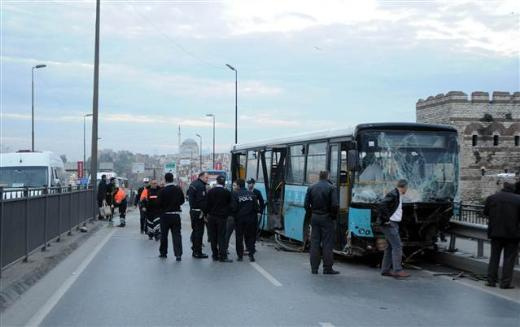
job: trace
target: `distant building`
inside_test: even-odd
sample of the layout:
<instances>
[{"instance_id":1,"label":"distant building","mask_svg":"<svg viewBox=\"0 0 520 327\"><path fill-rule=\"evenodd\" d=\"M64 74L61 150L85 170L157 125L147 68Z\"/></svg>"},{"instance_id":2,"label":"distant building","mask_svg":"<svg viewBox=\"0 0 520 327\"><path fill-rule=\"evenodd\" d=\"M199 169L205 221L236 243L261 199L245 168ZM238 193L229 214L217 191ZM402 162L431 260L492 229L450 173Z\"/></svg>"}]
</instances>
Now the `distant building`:
<instances>
[{"instance_id":1,"label":"distant building","mask_svg":"<svg viewBox=\"0 0 520 327\"><path fill-rule=\"evenodd\" d=\"M452 91L447 93L429 97L425 100L419 99L416 105L416 114L417 122L423 123L444 124L456 127L459 133L460 153L460 197L463 202L479 203L488 195L496 190L496 187L489 187L490 183L495 183L497 178L492 177L502 173L514 173L518 176L520 172L520 92L511 93L507 92L493 92L492 97L486 92L473 92L470 99L465 93L458 91Z\"/></svg>"},{"instance_id":2,"label":"distant building","mask_svg":"<svg viewBox=\"0 0 520 327\"><path fill-rule=\"evenodd\" d=\"M196 141L190 138L188 138L181 143L180 148L180 157L183 159L195 159L199 157L199 147Z\"/></svg>"}]
</instances>

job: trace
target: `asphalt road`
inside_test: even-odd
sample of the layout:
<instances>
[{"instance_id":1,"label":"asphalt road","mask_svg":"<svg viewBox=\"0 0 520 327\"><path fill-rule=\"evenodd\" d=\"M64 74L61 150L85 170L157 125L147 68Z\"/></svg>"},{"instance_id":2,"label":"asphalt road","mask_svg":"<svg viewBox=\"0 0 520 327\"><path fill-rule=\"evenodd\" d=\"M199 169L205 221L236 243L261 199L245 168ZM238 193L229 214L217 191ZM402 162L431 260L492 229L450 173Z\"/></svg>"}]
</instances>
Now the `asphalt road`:
<instances>
[{"instance_id":1,"label":"asphalt road","mask_svg":"<svg viewBox=\"0 0 520 327\"><path fill-rule=\"evenodd\" d=\"M93 236L91 240L53 271L11 308L2 319L2 326L31 324L49 326L323 326L520 326L520 298L515 296L511 299L490 292L484 288L434 276L426 272L413 272L412 278L401 280L380 276L377 270L361 264L339 263L334 267L342 273L337 276L311 275L307 254L282 252L275 250L271 244L258 245L257 262L252 264L245 258L244 262L222 263L191 258L189 235L190 231L187 217L183 217L183 236L184 254L182 262L175 262L170 243L168 260L158 259L158 244L139 233L137 212L129 215L127 228L107 227ZM210 254L209 244L204 249Z\"/></svg>"}]
</instances>

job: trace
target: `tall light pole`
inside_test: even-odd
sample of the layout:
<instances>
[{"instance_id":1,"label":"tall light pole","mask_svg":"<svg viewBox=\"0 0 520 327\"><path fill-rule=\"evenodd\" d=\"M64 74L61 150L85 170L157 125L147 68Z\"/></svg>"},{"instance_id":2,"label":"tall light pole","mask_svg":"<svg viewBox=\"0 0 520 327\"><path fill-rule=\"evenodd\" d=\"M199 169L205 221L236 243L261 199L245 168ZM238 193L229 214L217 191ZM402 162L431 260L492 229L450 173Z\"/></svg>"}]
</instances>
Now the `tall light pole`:
<instances>
[{"instance_id":1,"label":"tall light pole","mask_svg":"<svg viewBox=\"0 0 520 327\"><path fill-rule=\"evenodd\" d=\"M228 64L226 64L227 67L235 72L235 144L239 143L238 142L238 126L237 128L238 120L238 115L237 98L238 92L237 73L237 69L236 69L232 66Z\"/></svg>"},{"instance_id":2,"label":"tall light pole","mask_svg":"<svg viewBox=\"0 0 520 327\"><path fill-rule=\"evenodd\" d=\"M40 65L33 66L32 69L32 144L31 148L33 153L35 150L35 142L34 123L34 70L37 69L44 68L47 66L43 64L38 64Z\"/></svg>"},{"instance_id":3,"label":"tall light pole","mask_svg":"<svg viewBox=\"0 0 520 327\"><path fill-rule=\"evenodd\" d=\"M84 134L83 154L83 177L85 177L86 167L85 168L86 162L86 118L89 117L94 116L91 114L86 114L82 117L84 118L83 130Z\"/></svg>"},{"instance_id":4,"label":"tall light pole","mask_svg":"<svg viewBox=\"0 0 520 327\"><path fill-rule=\"evenodd\" d=\"M91 167L90 172L93 191L92 202L93 200L93 220L98 212L97 199L97 172L98 150L98 116L99 84L99 54L100 32L100 0L96 0L96 10L95 33L95 47L94 70L93 93L92 127L91 162Z\"/></svg>"},{"instance_id":5,"label":"tall light pole","mask_svg":"<svg viewBox=\"0 0 520 327\"><path fill-rule=\"evenodd\" d=\"M199 149L200 158L200 172L202 172L202 136L198 134L196 134L197 138L198 136L200 140L199 142L200 146L199 144L200 150Z\"/></svg>"},{"instance_id":6,"label":"tall light pole","mask_svg":"<svg viewBox=\"0 0 520 327\"><path fill-rule=\"evenodd\" d=\"M215 169L215 115L213 114L206 114L207 117L212 117L213 119L213 147L212 160L213 164L212 165L213 169Z\"/></svg>"}]
</instances>

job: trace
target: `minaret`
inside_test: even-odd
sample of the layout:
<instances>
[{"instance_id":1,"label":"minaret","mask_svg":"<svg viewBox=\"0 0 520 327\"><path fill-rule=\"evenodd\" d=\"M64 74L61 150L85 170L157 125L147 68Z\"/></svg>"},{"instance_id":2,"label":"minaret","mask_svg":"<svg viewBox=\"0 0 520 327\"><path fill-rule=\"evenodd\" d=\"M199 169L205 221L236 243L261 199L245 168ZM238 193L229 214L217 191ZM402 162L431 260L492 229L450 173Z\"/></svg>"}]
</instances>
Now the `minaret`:
<instances>
[{"instance_id":1,"label":"minaret","mask_svg":"<svg viewBox=\"0 0 520 327\"><path fill-rule=\"evenodd\" d=\"M178 153L180 154L181 137L181 126L179 123L178 130Z\"/></svg>"}]
</instances>

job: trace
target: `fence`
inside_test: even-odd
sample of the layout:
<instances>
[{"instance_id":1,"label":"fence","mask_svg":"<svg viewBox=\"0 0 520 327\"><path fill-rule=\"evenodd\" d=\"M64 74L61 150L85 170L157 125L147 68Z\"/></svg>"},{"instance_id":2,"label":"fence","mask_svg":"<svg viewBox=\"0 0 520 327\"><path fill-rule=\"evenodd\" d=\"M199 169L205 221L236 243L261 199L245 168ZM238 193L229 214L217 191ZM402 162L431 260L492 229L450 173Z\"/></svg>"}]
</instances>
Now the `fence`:
<instances>
[{"instance_id":1,"label":"fence","mask_svg":"<svg viewBox=\"0 0 520 327\"><path fill-rule=\"evenodd\" d=\"M0 270L20 260L27 261L30 254L38 249L45 251L50 241L55 240L59 242L62 234L67 233L71 235L74 228L78 229L92 217L94 212L93 203L93 189L84 187L50 187L48 188L36 188L10 189L0 188Z\"/></svg>"}]
</instances>

